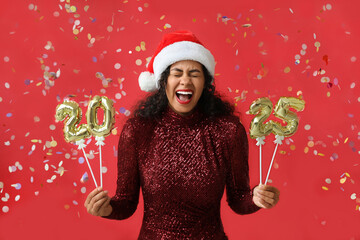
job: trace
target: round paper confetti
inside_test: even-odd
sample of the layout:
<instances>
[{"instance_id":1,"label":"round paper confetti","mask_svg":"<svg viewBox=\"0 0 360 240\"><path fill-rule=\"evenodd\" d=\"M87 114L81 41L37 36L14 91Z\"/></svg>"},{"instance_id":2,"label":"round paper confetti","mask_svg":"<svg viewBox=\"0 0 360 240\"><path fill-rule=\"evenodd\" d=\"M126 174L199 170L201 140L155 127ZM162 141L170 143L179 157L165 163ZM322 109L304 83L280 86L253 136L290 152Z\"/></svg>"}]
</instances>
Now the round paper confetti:
<instances>
[{"instance_id":1,"label":"round paper confetti","mask_svg":"<svg viewBox=\"0 0 360 240\"><path fill-rule=\"evenodd\" d=\"M353 57L352 56L350 60L352 61L350 62L354 62L358 59L354 56Z\"/></svg>"},{"instance_id":2,"label":"round paper confetti","mask_svg":"<svg viewBox=\"0 0 360 240\"><path fill-rule=\"evenodd\" d=\"M55 130L56 128L56 126L52 124L52 125L49 126L50 130Z\"/></svg>"},{"instance_id":3,"label":"round paper confetti","mask_svg":"<svg viewBox=\"0 0 360 240\"><path fill-rule=\"evenodd\" d=\"M115 96L116 99L121 99L121 94L120 93L116 93Z\"/></svg>"},{"instance_id":4,"label":"round paper confetti","mask_svg":"<svg viewBox=\"0 0 360 240\"><path fill-rule=\"evenodd\" d=\"M59 15L59 12L55 11L53 14L54 17L59 17L60 13Z\"/></svg>"},{"instance_id":5,"label":"round paper confetti","mask_svg":"<svg viewBox=\"0 0 360 240\"><path fill-rule=\"evenodd\" d=\"M74 11L75 13L77 9L76 6L71 6L70 9L70 11L74 13Z\"/></svg>"},{"instance_id":6,"label":"round paper confetti","mask_svg":"<svg viewBox=\"0 0 360 240\"><path fill-rule=\"evenodd\" d=\"M116 63L114 66L115 69L120 69L121 65L120 63Z\"/></svg>"},{"instance_id":7,"label":"round paper confetti","mask_svg":"<svg viewBox=\"0 0 360 240\"><path fill-rule=\"evenodd\" d=\"M86 193L86 187L82 187L81 189L81 193L84 193L82 194Z\"/></svg>"},{"instance_id":8,"label":"round paper confetti","mask_svg":"<svg viewBox=\"0 0 360 240\"><path fill-rule=\"evenodd\" d=\"M10 88L10 85L7 81L5 84L5 88Z\"/></svg>"},{"instance_id":9,"label":"round paper confetti","mask_svg":"<svg viewBox=\"0 0 360 240\"><path fill-rule=\"evenodd\" d=\"M4 58L4 62L9 62L9 60L10 60L8 56L5 56Z\"/></svg>"},{"instance_id":10,"label":"round paper confetti","mask_svg":"<svg viewBox=\"0 0 360 240\"><path fill-rule=\"evenodd\" d=\"M135 63L136 63L136 65L140 66L142 64L142 60L141 59L137 59Z\"/></svg>"},{"instance_id":11,"label":"round paper confetti","mask_svg":"<svg viewBox=\"0 0 360 240\"><path fill-rule=\"evenodd\" d=\"M30 3L32 4L29 4L28 9L30 10L34 10L35 7L34 4Z\"/></svg>"},{"instance_id":12,"label":"round paper confetti","mask_svg":"<svg viewBox=\"0 0 360 240\"><path fill-rule=\"evenodd\" d=\"M305 131L306 130L310 130L311 128L312 127L308 124L304 126Z\"/></svg>"},{"instance_id":13,"label":"round paper confetti","mask_svg":"<svg viewBox=\"0 0 360 240\"><path fill-rule=\"evenodd\" d=\"M9 212L9 207L7 206L3 206L2 211L5 213Z\"/></svg>"},{"instance_id":14,"label":"round paper confetti","mask_svg":"<svg viewBox=\"0 0 360 240\"><path fill-rule=\"evenodd\" d=\"M325 179L325 181L326 183L331 184L331 180L332 179L329 178Z\"/></svg>"},{"instance_id":15,"label":"round paper confetti","mask_svg":"<svg viewBox=\"0 0 360 240\"><path fill-rule=\"evenodd\" d=\"M350 198L353 200L357 199L356 198L356 193L352 193L354 194L351 194Z\"/></svg>"},{"instance_id":16,"label":"round paper confetti","mask_svg":"<svg viewBox=\"0 0 360 240\"><path fill-rule=\"evenodd\" d=\"M284 69L284 73L289 73L290 71L290 67L285 67Z\"/></svg>"}]
</instances>

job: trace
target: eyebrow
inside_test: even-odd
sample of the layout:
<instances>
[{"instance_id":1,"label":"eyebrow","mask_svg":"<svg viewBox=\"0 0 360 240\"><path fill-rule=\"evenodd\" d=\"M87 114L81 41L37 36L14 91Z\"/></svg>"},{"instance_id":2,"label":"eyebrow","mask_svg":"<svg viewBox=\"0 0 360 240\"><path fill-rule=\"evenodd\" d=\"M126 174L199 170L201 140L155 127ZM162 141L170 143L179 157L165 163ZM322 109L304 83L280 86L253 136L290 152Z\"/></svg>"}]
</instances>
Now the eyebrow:
<instances>
[{"instance_id":1,"label":"eyebrow","mask_svg":"<svg viewBox=\"0 0 360 240\"><path fill-rule=\"evenodd\" d=\"M177 71L182 72L184 71L178 68L174 68L169 71ZM197 69L193 69L188 72L190 73L196 72L200 73L201 72Z\"/></svg>"}]
</instances>

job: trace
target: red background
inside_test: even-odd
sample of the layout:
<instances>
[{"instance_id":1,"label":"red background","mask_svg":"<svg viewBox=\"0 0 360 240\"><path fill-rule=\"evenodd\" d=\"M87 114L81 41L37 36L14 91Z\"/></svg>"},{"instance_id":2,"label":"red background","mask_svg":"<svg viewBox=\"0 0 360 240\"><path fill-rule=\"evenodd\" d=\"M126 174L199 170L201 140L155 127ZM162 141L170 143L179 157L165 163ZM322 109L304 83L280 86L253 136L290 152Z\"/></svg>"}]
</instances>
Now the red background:
<instances>
[{"instance_id":1,"label":"red background","mask_svg":"<svg viewBox=\"0 0 360 240\"><path fill-rule=\"evenodd\" d=\"M276 208L245 216L236 215L227 205L224 194L221 213L225 230L230 239L360 239L360 188L360 152L359 29L358 1L202 1L66 1L77 9L74 13L66 10L64 1L8 1L0 7L0 67L1 73L0 96L0 230L0 239L136 239L140 229L143 212L142 196L137 210L131 218L123 221L112 221L89 215L83 205L86 196L95 187L91 179L84 183L80 182L82 175L88 171L87 164L78 162L83 153L63 140L62 122L54 122L55 107L67 97L79 103L85 115L87 101L94 95L105 95L115 101L116 117L116 132L106 138L103 154L104 164L108 169L104 176L104 187L113 195L116 185L116 147L121 126L127 118L124 109L132 112L134 104L145 95L139 89L137 81L139 73L145 70L146 59L152 55L163 33L180 29L190 29L211 50L216 60L216 88L235 104L247 129L253 116L247 114L251 102L260 97L269 97L274 105L281 96L302 97L306 102L305 110L298 113L300 124L297 133L286 140L279 150L270 178L271 184L281 189L281 199ZM258 149L250 138L250 173L252 186L259 183L258 162ZM273 135L267 137L264 149L264 176L274 148ZM98 179L98 152L93 139L86 149L87 153L92 150L95 156L91 163ZM96 75L97 71L113 80L106 87ZM45 79L48 72L56 73L60 68L60 76L51 82ZM73 31L75 19L81 22L74 28L83 30L76 35ZM66 172L61 176L56 172L61 164ZM142 51L135 50L143 40L145 47ZM22 187L14 188L19 182ZM294 63L297 57L301 63ZM135 64L139 58L142 64ZM48 180L55 175L53 182Z\"/></svg>"}]
</instances>

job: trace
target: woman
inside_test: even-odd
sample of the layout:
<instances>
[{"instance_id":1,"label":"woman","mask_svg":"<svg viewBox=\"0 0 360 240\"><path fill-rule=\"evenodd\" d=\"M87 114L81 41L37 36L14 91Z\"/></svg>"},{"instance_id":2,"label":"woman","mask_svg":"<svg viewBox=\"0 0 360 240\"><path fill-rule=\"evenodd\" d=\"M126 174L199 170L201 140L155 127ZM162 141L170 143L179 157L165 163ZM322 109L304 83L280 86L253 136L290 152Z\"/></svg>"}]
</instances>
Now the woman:
<instances>
[{"instance_id":1,"label":"woman","mask_svg":"<svg viewBox=\"0 0 360 240\"><path fill-rule=\"evenodd\" d=\"M138 239L227 239L220 217L220 202L226 185L227 204L238 214L250 214L262 208L271 208L276 205L279 199L279 191L274 187L266 185L257 186L252 190L249 185L248 166L248 145L246 131L234 113L232 105L222 100L215 92L213 83L215 62L212 55L190 31L177 31L164 36L156 52L147 67L147 71L140 74L139 83L142 90L156 92L139 104L134 117L128 119L124 126L120 137L118 149L118 174L116 195L110 198L107 191L96 189L89 194L84 204L90 214L106 218L119 220L128 218L136 211L141 185L144 201L144 218Z\"/></svg>"}]
</instances>

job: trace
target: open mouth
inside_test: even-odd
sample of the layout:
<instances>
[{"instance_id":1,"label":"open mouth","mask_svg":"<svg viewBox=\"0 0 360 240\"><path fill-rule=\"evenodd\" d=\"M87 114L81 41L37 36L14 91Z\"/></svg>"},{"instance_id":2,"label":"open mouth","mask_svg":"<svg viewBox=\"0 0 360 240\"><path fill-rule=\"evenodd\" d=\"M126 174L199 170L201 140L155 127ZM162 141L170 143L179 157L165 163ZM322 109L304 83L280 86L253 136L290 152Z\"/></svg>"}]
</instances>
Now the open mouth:
<instances>
[{"instance_id":1,"label":"open mouth","mask_svg":"<svg viewBox=\"0 0 360 240\"><path fill-rule=\"evenodd\" d=\"M181 104L185 104L190 102L193 95L193 92L191 91L183 91L181 90L176 92L177 99Z\"/></svg>"}]
</instances>

